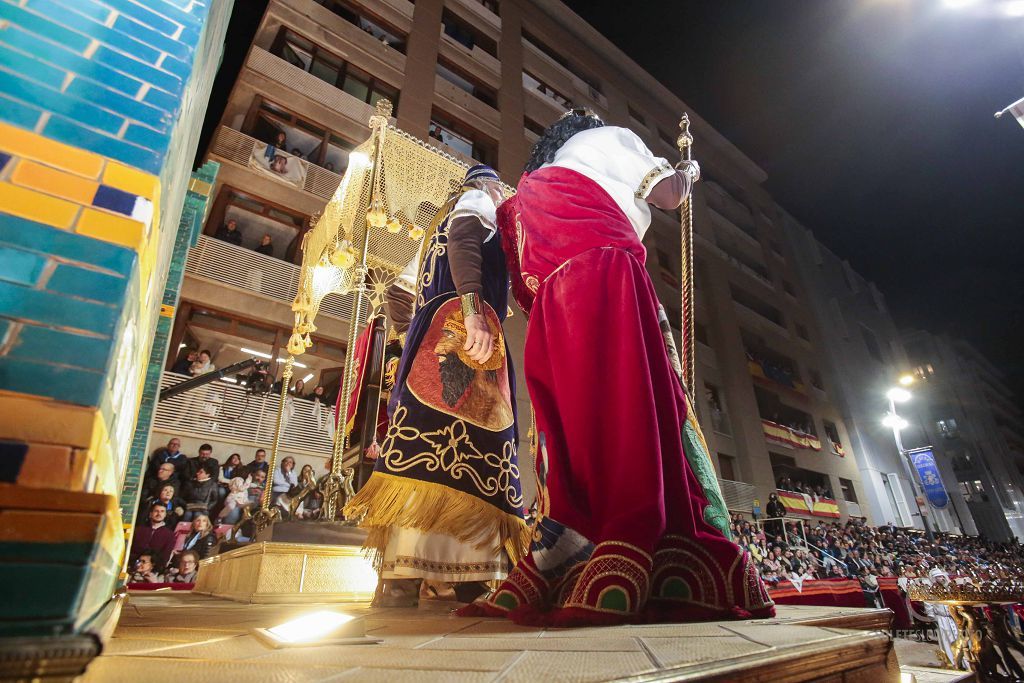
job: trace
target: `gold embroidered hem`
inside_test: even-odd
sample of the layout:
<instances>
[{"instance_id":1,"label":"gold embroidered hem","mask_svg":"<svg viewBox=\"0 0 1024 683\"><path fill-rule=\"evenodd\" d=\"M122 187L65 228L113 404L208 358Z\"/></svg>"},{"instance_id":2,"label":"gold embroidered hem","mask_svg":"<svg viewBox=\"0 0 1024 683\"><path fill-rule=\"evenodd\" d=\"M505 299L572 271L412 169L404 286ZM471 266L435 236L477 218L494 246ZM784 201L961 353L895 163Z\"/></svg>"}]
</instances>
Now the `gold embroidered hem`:
<instances>
[{"instance_id":1,"label":"gold embroidered hem","mask_svg":"<svg viewBox=\"0 0 1024 683\"><path fill-rule=\"evenodd\" d=\"M395 527L392 531L381 565L381 579L398 579L421 578L448 583L503 580L508 574L510 565L503 550L479 549L475 543L464 543L444 534L420 532L414 529ZM495 547L497 534L492 532L489 539L478 539L486 546Z\"/></svg>"},{"instance_id":2,"label":"gold embroidered hem","mask_svg":"<svg viewBox=\"0 0 1024 683\"><path fill-rule=\"evenodd\" d=\"M401 477L382 472L374 472L362 489L343 509L346 519L360 519L359 525L369 531L364 547L374 553L375 565L380 571L394 528L413 529L421 532L443 534L481 550L498 553L504 549L513 565L524 556L529 546L531 532L524 519L504 512L473 496L440 484Z\"/></svg>"}]
</instances>

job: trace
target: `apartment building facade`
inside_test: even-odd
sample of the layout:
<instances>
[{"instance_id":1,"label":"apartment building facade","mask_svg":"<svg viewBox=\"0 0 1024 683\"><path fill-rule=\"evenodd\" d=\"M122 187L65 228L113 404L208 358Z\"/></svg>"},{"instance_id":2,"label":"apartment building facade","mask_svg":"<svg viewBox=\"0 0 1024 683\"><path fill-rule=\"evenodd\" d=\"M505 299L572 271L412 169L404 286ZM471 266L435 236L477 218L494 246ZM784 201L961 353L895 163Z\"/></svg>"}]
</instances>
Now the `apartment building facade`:
<instances>
[{"instance_id":1,"label":"apartment building facade","mask_svg":"<svg viewBox=\"0 0 1024 683\"><path fill-rule=\"evenodd\" d=\"M995 540L1008 540L1014 536L1024 539L1024 488L1024 438L1021 415L1001 374L980 352L963 340L918 330L903 333L902 339L915 373L920 380L918 393L922 398L921 421L910 428L920 430L918 438L936 445L951 465L943 477L947 490L958 489L977 532Z\"/></svg>"},{"instance_id":2,"label":"apartment building facade","mask_svg":"<svg viewBox=\"0 0 1024 683\"><path fill-rule=\"evenodd\" d=\"M935 530L976 534L971 514L953 475L952 460L942 447L921 431L929 388L919 381L909 386L912 400L899 406L899 413L911 423L902 435L904 448L933 446L950 501L944 508L935 509L923 501L920 507L915 501L916 496L909 461L899 453L892 430L881 422L888 409L887 392L914 369L904 350L899 331L888 310L884 296L873 283L865 280L849 264L818 241L812 232L787 215L784 221L787 242L793 253L821 334L825 361L825 381L847 425L867 494L867 502L877 522L924 528L921 506Z\"/></svg>"},{"instance_id":3,"label":"apartment building facade","mask_svg":"<svg viewBox=\"0 0 1024 683\"><path fill-rule=\"evenodd\" d=\"M536 137L570 106L590 106L609 123L632 128L658 154L674 160L679 116L688 111L704 176L695 193L696 238L697 406L730 508L747 513L785 478L830 492L839 502L822 515L795 509L809 520L835 515L870 516L853 445L830 389L823 381L822 341L783 230L784 214L762 186L766 173L595 30L557 0L270 0L206 156L221 164L208 224L189 260L171 348L212 347L219 367L256 353L279 362L291 328L291 304L302 234L342 180L349 150L368 136L367 121L379 97L393 101L396 125L459 158L489 163L514 185ZM157 420L159 436L184 435L186 449L205 439L226 450L266 444L270 434L243 386L236 384L193 399L184 419L169 404ZM680 233L677 214L657 211L647 236L648 268L671 319L679 319ZM325 303L313 342L298 373L310 385L335 383L344 361L347 322L337 299ZM299 405L286 427L283 450L315 465L326 456L329 436L322 419ZM287 173L266 168L262 154L269 143L293 155ZM520 369L525 318L516 314L506 331ZM232 219L242 234L239 246L214 237ZM529 406L524 381L518 382L520 409ZM269 234L271 255L254 251ZM221 420L226 407L240 418Z\"/></svg>"}]
</instances>

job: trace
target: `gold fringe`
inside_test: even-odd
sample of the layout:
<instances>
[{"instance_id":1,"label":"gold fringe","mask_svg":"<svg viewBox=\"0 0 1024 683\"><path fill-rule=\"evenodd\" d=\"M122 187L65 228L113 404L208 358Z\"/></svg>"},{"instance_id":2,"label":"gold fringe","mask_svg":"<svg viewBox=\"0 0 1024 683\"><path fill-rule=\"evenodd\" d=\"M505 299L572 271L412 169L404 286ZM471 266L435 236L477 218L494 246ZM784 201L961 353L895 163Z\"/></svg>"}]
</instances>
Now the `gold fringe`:
<instances>
[{"instance_id":1,"label":"gold fringe","mask_svg":"<svg viewBox=\"0 0 1024 683\"><path fill-rule=\"evenodd\" d=\"M476 497L440 484L412 479L381 472L375 472L357 494L343 509L346 519L358 519L360 526L369 530L364 548L374 554L375 564L379 569L394 526L417 529L422 532L446 534L464 543L470 543L497 532L501 545L489 549L497 552L503 548L514 565L524 557L529 547L531 532L523 518L503 512ZM474 544L477 549L487 549L488 542Z\"/></svg>"}]
</instances>

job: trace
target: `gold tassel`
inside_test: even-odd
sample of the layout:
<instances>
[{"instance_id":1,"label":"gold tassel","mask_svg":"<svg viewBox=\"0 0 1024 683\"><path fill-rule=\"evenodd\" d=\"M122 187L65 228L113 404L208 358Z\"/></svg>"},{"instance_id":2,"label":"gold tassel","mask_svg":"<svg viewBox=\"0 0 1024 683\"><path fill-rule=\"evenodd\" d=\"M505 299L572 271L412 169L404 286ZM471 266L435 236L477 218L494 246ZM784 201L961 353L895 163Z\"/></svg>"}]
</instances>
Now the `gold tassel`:
<instances>
[{"instance_id":1,"label":"gold tassel","mask_svg":"<svg viewBox=\"0 0 1024 683\"><path fill-rule=\"evenodd\" d=\"M480 537L490 538L496 530L501 546L491 548L495 553L504 548L514 565L527 553L531 532L524 519L501 511L476 497L440 484L401 477L382 472L375 472L357 494L343 509L346 519L360 519L360 526L369 530L364 547L375 554L375 564L379 565L390 538L391 528L396 526L416 529L425 533L442 533L465 543L475 543L476 549L487 549L489 541L479 542Z\"/></svg>"}]
</instances>

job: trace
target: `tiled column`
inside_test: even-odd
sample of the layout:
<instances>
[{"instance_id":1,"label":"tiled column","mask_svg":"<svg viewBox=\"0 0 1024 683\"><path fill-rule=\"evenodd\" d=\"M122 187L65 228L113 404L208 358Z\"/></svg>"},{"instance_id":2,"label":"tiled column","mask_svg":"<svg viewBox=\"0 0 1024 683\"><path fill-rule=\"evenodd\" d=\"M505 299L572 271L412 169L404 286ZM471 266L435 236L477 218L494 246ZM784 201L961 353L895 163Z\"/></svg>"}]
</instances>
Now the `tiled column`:
<instances>
[{"instance_id":1,"label":"tiled column","mask_svg":"<svg viewBox=\"0 0 1024 683\"><path fill-rule=\"evenodd\" d=\"M30 678L40 666L74 675L88 662L121 604L112 597L122 563L125 544L118 500L185 192L213 79L222 51L232 0L25 0L0 7L0 172L0 428L0 582L19 587L0 602L0 651ZM32 647L5 647L10 636L45 637Z\"/></svg>"}]
</instances>

